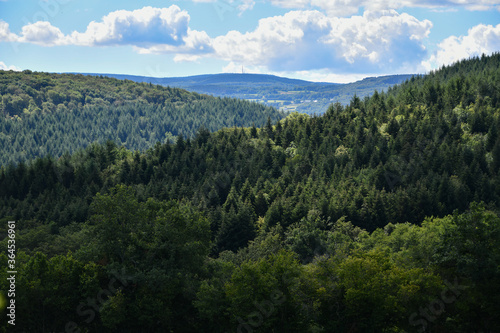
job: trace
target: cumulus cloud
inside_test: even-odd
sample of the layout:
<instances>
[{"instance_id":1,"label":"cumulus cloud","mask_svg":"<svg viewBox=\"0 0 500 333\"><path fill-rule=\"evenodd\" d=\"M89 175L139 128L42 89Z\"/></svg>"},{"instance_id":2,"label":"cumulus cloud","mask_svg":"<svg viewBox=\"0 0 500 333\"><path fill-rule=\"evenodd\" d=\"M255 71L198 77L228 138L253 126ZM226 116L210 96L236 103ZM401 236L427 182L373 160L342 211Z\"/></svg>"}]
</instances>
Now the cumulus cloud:
<instances>
[{"instance_id":1,"label":"cumulus cloud","mask_svg":"<svg viewBox=\"0 0 500 333\"><path fill-rule=\"evenodd\" d=\"M31 24L22 27L22 36L18 38L18 42L24 42L36 44L46 46L63 45L69 42L66 37L59 28L52 26L49 22L39 21L38 22Z\"/></svg>"},{"instance_id":2,"label":"cumulus cloud","mask_svg":"<svg viewBox=\"0 0 500 333\"><path fill-rule=\"evenodd\" d=\"M41 21L23 26L20 37L11 33L7 23L0 21L0 41L15 41L35 44L45 46L68 45L89 46L119 46L128 45L133 46L139 53L155 53L194 54L211 52L210 38L206 33L190 29L189 25L190 15L175 5L166 8L160 8L146 7L132 11L121 10L112 12L102 18L100 22L93 21L88 24L86 31L82 32L75 31L68 35L64 35L59 28L53 26L48 22Z\"/></svg>"},{"instance_id":3,"label":"cumulus cloud","mask_svg":"<svg viewBox=\"0 0 500 333\"><path fill-rule=\"evenodd\" d=\"M468 58L474 56L479 56L483 54L489 54L500 51L500 24L496 25L496 26L480 24L468 30L468 34L465 36L451 36L443 40L438 46L438 50L431 56L429 60L424 62L425 67L428 69L434 69L444 65L448 65L465 58Z\"/></svg>"},{"instance_id":4,"label":"cumulus cloud","mask_svg":"<svg viewBox=\"0 0 500 333\"><path fill-rule=\"evenodd\" d=\"M316 11L288 12L283 16L279 16L261 19L257 27L254 31L243 34L237 31L231 31L225 35L215 38L213 45L217 56L223 59L251 65L267 65L271 67L300 67L305 65L301 57L307 48L316 48L314 54L319 54L321 43L319 39L328 34L330 30L329 21L324 15Z\"/></svg>"},{"instance_id":5,"label":"cumulus cloud","mask_svg":"<svg viewBox=\"0 0 500 333\"><path fill-rule=\"evenodd\" d=\"M190 17L188 13L177 6L173 5L167 8L160 8L146 7L132 11L121 10L113 12L104 17L101 22L91 22L84 33L75 32L70 35L74 44L92 46L127 45L132 45L140 53L162 53L189 54L191 58L196 54L207 53L211 51L210 38L204 31L197 31L189 28Z\"/></svg>"},{"instance_id":6,"label":"cumulus cloud","mask_svg":"<svg viewBox=\"0 0 500 333\"><path fill-rule=\"evenodd\" d=\"M427 54L422 42L428 35L433 24L429 20L420 21L409 14L399 14L395 11L365 12L363 16L354 16L350 18L331 18L318 11L292 11L284 15L261 19L256 30L244 34L237 31L232 31L225 35L214 39L213 46L218 57L232 62L255 66L265 66L272 70L280 71L287 70L310 70L326 68L341 71L368 71L383 70L387 67L393 70L404 66L408 62L421 61Z\"/></svg>"},{"instance_id":7,"label":"cumulus cloud","mask_svg":"<svg viewBox=\"0 0 500 333\"><path fill-rule=\"evenodd\" d=\"M7 42L14 42L31 43L44 46L64 45L69 43L68 38L63 34L59 28L53 26L48 22L40 21L28 24L22 27L21 35L18 35L11 32L9 28L9 24L0 20L0 42L4 41Z\"/></svg>"},{"instance_id":8,"label":"cumulus cloud","mask_svg":"<svg viewBox=\"0 0 500 333\"><path fill-rule=\"evenodd\" d=\"M18 36L11 32L9 28L9 24L5 22L2 20L0 20L0 42L9 42L16 41L18 38Z\"/></svg>"},{"instance_id":9,"label":"cumulus cloud","mask_svg":"<svg viewBox=\"0 0 500 333\"><path fill-rule=\"evenodd\" d=\"M190 18L188 13L182 10L177 6L174 5L168 8L160 8L146 7L132 11L121 10L110 13L103 17L101 22L91 22L88 26L86 31L82 33L74 32L71 36L75 44L95 46L96 45L126 45L147 46L159 44L177 45L181 45L188 32L188 26Z\"/></svg>"},{"instance_id":10,"label":"cumulus cloud","mask_svg":"<svg viewBox=\"0 0 500 333\"><path fill-rule=\"evenodd\" d=\"M104 17L101 22L91 22L84 33L75 32L71 34L72 43L77 45L98 46L131 45L140 53L171 53L180 55L187 54L192 58L196 54L211 53L210 37L203 31L192 30L189 26L190 17L188 13L177 6L173 5L167 8L160 8L146 7L132 11L121 10L113 12Z\"/></svg>"},{"instance_id":11,"label":"cumulus cloud","mask_svg":"<svg viewBox=\"0 0 500 333\"><path fill-rule=\"evenodd\" d=\"M175 5L165 8L146 7L132 11L122 10L111 12L98 21L90 22L85 31L75 31L66 35L48 22L38 22L25 25L18 36L11 32L7 23L0 20L0 42L23 42L46 46L75 45L92 47L101 46L132 46L135 51L142 54L173 54L175 61L196 61L203 57L210 57L224 60L229 63L227 71L244 66L258 72L289 74L300 73L302 77L310 75L312 79L323 77L329 80L346 81L365 73L421 72L468 57L500 50L500 25L494 26L479 25L469 30L468 35L458 37L452 36L442 41L433 55L429 57L424 46L433 24L427 20L420 20L410 15L382 8L410 6L423 6L441 8L466 5L470 8L494 8L500 0L477 0L473 1L453 0L405 0L401 1L333 0L267 0L280 7L295 8L320 8L325 10L293 10L283 15L260 19L256 29L246 32L232 31L212 39L206 32L190 29L190 15ZM253 0L223 0L236 8L244 9L253 5ZM363 14L346 17L331 15L330 11L358 12L362 7L374 9L365 10ZM209 2L213 0L196 0L200 2Z\"/></svg>"}]
</instances>

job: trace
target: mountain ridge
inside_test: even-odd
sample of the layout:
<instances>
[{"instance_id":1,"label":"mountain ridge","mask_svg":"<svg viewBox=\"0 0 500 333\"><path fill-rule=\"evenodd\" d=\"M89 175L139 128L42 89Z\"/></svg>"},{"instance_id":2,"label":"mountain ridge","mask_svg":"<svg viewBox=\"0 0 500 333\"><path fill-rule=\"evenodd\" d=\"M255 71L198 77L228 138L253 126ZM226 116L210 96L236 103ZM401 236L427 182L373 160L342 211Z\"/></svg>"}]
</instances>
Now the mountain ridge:
<instances>
[{"instance_id":1,"label":"mountain ridge","mask_svg":"<svg viewBox=\"0 0 500 333\"><path fill-rule=\"evenodd\" d=\"M244 73L224 73L204 74L185 76L160 77L126 74L100 73L71 72L70 74L78 74L96 76L105 76L120 79L125 79L137 82L144 82L149 83L149 81L155 81L162 85L171 82L183 82L187 84L194 83L198 84L202 83L209 84L214 84L224 82L248 82L248 80L232 80L235 78L261 78L267 80L261 80L264 82L278 82L290 84L319 85L339 85L342 83L320 82L310 81L306 80L289 78L270 74ZM221 80L211 80L215 78L223 79ZM249 80L254 82L259 80Z\"/></svg>"},{"instance_id":2,"label":"mountain ridge","mask_svg":"<svg viewBox=\"0 0 500 333\"><path fill-rule=\"evenodd\" d=\"M266 74L232 73L207 74L182 77L171 77L157 78L153 77L118 74L77 73L84 75L108 77L162 85L172 87L176 87L203 94L207 94L219 97L229 97L254 101L286 111L295 111L312 114L321 114L327 109L329 104L337 102L347 105L354 95L363 98L372 94L375 90L384 91L395 85L400 84L410 79L417 74L408 74L386 75L374 77L367 77L361 80L349 83L316 82L289 78Z\"/></svg>"}]
</instances>

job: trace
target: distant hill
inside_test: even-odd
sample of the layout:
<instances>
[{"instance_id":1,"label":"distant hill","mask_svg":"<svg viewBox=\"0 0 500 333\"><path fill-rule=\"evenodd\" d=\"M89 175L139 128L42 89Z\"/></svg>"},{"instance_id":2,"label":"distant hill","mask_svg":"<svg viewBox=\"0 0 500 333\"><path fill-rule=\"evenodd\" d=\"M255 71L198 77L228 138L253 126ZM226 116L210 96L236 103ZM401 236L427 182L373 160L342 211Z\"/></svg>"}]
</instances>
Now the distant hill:
<instances>
[{"instance_id":1,"label":"distant hill","mask_svg":"<svg viewBox=\"0 0 500 333\"><path fill-rule=\"evenodd\" d=\"M101 76L99 75L125 80L130 80L136 82L140 82L153 83L168 86L172 86L185 88L194 86L217 85L239 85L272 86L279 86L291 88L298 86L326 86L339 85L334 83L328 83L312 82L303 80L286 78L273 75L259 74L248 74L230 73L210 74L180 77L168 77L162 78L142 76L118 74L105 74L89 73L85 75Z\"/></svg>"},{"instance_id":2,"label":"distant hill","mask_svg":"<svg viewBox=\"0 0 500 333\"><path fill-rule=\"evenodd\" d=\"M109 78L70 74L52 74L27 71L22 72L0 71L0 165L47 155L60 156L65 152L71 153L92 143L111 140L132 150L144 150L152 147L158 142L173 141L176 136L192 137L202 126L212 132L225 127L242 126L263 126L269 117L273 120L281 119L284 115L275 109L259 104L240 100L202 95L181 89Z\"/></svg>"},{"instance_id":3,"label":"distant hill","mask_svg":"<svg viewBox=\"0 0 500 333\"><path fill-rule=\"evenodd\" d=\"M84 75L103 76L140 82L159 84L165 86L182 88L199 93L223 97L229 97L250 100L290 111L296 111L313 114L321 114L325 112L329 104L337 102L348 104L354 95L363 98L372 94L375 90L380 91L386 90L393 85L400 84L411 78L414 75L395 75L366 78L356 82L345 84L322 82L313 82L270 75L258 74L214 74L180 77L161 78L116 74L99 74L91 73Z\"/></svg>"}]
</instances>

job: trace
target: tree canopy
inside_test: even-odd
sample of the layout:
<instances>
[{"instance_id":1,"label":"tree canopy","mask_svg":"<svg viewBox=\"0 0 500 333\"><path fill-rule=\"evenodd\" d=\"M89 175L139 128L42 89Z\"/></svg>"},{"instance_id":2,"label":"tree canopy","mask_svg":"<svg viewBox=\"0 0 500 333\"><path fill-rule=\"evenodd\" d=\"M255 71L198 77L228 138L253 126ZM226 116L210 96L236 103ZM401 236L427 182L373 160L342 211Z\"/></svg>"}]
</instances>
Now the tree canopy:
<instances>
[{"instance_id":1,"label":"tree canopy","mask_svg":"<svg viewBox=\"0 0 500 333\"><path fill-rule=\"evenodd\" d=\"M145 150L152 147L158 142L173 142L177 136L192 137L201 126L212 132L224 127L257 125L262 127L270 116L273 121L283 117L283 114L274 109L259 104L228 98L219 98L187 92L186 90L124 80L69 74L54 74L26 71L20 72L0 71L0 165L47 156L59 157L66 152L72 153L94 142L104 143L108 139L133 150Z\"/></svg>"},{"instance_id":2,"label":"tree canopy","mask_svg":"<svg viewBox=\"0 0 500 333\"><path fill-rule=\"evenodd\" d=\"M124 332L153 331L202 332L495 332L500 325L498 314L500 286L500 139L497 132L500 121L500 53L487 57L473 58L408 81L385 92L377 92L362 100L355 95L349 105L332 104L324 115L313 117L296 113L275 122L271 117L260 126L224 128L213 133L202 127L191 137L179 135L173 143L159 143L145 151L131 150L112 141L92 144L85 149L56 159L49 156L2 167L0 173L0 231L4 238L0 243L6 249L6 220L17 220L19 312L30 315L19 319L18 331L62 331L77 327L83 332ZM0 290L7 290L5 271L0 274ZM0 264L7 266L7 256L0 252Z\"/></svg>"}]
</instances>

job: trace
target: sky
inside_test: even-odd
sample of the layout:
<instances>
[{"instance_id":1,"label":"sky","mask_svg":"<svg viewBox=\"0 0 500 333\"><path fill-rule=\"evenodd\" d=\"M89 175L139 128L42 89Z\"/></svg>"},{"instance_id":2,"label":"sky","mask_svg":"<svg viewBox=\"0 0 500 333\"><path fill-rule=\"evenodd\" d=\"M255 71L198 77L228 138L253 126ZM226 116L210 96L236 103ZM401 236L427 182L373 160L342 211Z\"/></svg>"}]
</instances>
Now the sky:
<instances>
[{"instance_id":1,"label":"sky","mask_svg":"<svg viewBox=\"0 0 500 333\"><path fill-rule=\"evenodd\" d=\"M371 76L424 73L466 58L500 51L500 0L233 0L144 0L140 1L64 0L0 0L0 69L55 72L109 73L161 77L185 76L229 72L270 74L313 81L345 83Z\"/></svg>"}]
</instances>

